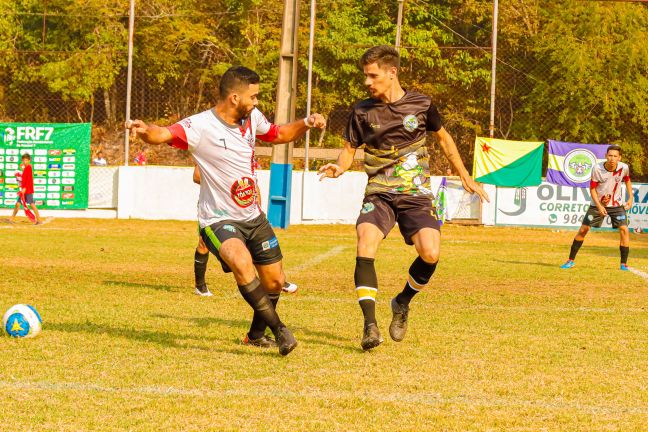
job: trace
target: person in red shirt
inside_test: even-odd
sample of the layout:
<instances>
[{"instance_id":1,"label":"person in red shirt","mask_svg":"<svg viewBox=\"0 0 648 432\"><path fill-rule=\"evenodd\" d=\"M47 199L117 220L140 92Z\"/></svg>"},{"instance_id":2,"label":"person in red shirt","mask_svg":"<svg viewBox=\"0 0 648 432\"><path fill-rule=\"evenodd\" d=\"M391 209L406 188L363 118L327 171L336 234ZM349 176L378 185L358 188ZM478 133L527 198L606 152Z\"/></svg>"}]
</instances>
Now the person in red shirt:
<instances>
[{"instance_id":1,"label":"person in red shirt","mask_svg":"<svg viewBox=\"0 0 648 432\"><path fill-rule=\"evenodd\" d=\"M136 165L142 166L147 164L147 155L146 157L147 148L145 145L136 155L134 158L134 161Z\"/></svg>"},{"instance_id":2,"label":"person in red shirt","mask_svg":"<svg viewBox=\"0 0 648 432\"><path fill-rule=\"evenodd\" d=\"M36 218L36 225L42 224L39 212L34 202L33 196L34 192L33 172L31 164L31 158L30 154L26 153L22 155L22 165L24 166L21 178L20 189L19 194L24 195L26 204L31 208ZM17 202L12 215L11 220L13 222L20 206L20 202Z\"/></svg>"}]
</instances>

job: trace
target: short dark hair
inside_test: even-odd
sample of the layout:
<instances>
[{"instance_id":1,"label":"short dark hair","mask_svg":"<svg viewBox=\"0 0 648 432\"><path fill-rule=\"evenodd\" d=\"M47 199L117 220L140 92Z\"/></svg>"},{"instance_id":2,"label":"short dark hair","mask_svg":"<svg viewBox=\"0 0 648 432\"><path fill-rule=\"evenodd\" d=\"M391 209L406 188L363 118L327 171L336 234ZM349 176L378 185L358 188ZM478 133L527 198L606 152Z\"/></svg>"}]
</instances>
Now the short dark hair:
<instances>
[{"instance_id":1,"label":"short dark hair","mask_svg":"<svg viewBox=\"0 0 648 432\"><path fill-rule=\"evenodd\" d=\"M29 153L25 153L23 154L22 155L21 160L24 159L31 160L31 155Z\"/></svg>"},{"instance_id":2,"label":"short dark hair","mask_svg":"<svg viewBox=\"0 0 648 432\"><path fill-rule=\"evenodd\" d=\"M230 95L234 90L243 86L248 86L251 84L259 84L260 78L258 74L252 70L243 66L235 66L229 68L223 75L219 84L219 97L222 99Z\"/></svg>"},{"instance_id":3,"label":"short dark hair","mask_svg":"<svg viewBox=\"0 0 648 432\"><path fill-rule=\"evenodd\" d=\"M606 153L610 151L611 150L615 150L619 152L619 155L623 154L622 153L621 147L618 145L611 145L607 148Z\"/></svg>"},{"instance_id":4,"label":"short dark hair","mask_svg":"<svg viewBox=\"0 0 648 432\"><path fill-rule=\"evenodd\" d=\"M390 67L396 67L398 70L400 66L400 57L398 51L393 47L389 45L379 45L381 46L376 46L369 49L361 56L360 63L361 67L364 66L375 63L381 68L385 66Z\"/></svg>"}]
</instances>

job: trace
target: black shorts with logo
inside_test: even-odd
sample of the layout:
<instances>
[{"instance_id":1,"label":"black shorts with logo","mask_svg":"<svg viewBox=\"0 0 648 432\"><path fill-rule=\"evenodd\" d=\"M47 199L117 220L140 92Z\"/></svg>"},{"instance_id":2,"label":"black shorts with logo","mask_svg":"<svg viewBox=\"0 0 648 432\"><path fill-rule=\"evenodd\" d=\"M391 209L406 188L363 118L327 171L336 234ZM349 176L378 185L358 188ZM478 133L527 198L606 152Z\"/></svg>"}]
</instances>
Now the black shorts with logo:
<instances>
[{"instance_id":1,"label":"black shorts with logo","mask_svg":"<svg viewBox=\"0 0 648 432\"><path fill-rule=\"evenodd\" d=\"M440 227L431 196L416 196L403 194L377 193L365 196L360 214L356 222L356 226L362 223L370 223L378 227L386 237L397 221L406 244L413 245L412 236L424 228L432 228L440 231Z\"/></svg>"},{"instance_id":2,"label":"black shorts with logo","mask_svg":"<svg viewBox=\"0 0 648 432\"><path fill-rule=\"evenodd\" d=\"M277 238L264 213L256 218L249 221L241 221L227 220L218 222L204 228L200 229L200 234L205 244L221 263L224 272L231 272L231 270L221 258L219 254L219 250L223 242L232 238L238 238L245 244L251 255L254 264L265 265L276 263L283 258Z\"/></svg>"},{"instance_id":3,"label":"black shorts with logo","mask_svg":"<svg viewBox=\"0 0 648 432\"><path fill-rule=\"evenodd\" d=\"M608 214L613 228L617 228L628 225L626 212L624 206L619 206L617 207L611 207L605 208ZM588 210L581 224L597 228L601 227L602 223L606 216L602 215L597 208L598 207L592 205Z\"/></svg>"}]
</instances>

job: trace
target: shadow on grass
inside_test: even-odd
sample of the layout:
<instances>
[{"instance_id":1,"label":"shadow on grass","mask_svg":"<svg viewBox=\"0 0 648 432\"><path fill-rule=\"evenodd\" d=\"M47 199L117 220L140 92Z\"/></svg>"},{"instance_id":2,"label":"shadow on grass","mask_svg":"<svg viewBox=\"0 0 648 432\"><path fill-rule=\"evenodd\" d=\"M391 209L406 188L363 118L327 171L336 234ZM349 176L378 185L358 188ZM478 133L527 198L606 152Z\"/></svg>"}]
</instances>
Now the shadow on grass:
<instances>
[{"instance_id":1,"label":"shadow on grass","mask_svg":"<svg viewBox=\"0 0 648 432\"><path fill-rule=\"evenodd\" d=\"M120 286L132 288L141 288L154 289L154 290L170 292L177 287L170 285L160 285L140 283L121 281L107 280L102 282L103 285L114 286Z\"/></svg>"},{"instance_id":2,"label":"shadow on grass","mask_svg":"<svg viewBox=\"0 0 648 432\"><path fill-rule=\"evenodd\" d=\"M84 323L47 323L47 330L53 330L71 333L105 334L114 337L119 337L141 342L146 342L155 343L162 346L174 348L187 348L203 350L209 350L209 348L181 343L178 341L185 341L192 338L192 337L165 332L161 332L146 330L140 330L129 328L120 328L86 322ZM212 341L217 339L212 337L201 337L205 339Z\"/></svg>"},{"instance_id":3,"label":"shadow on grass","mask_svg":"<svg viewBox=\"0 0 648 432\"><path fill-rule=\"evenodd\" d=\"M158 318L176 320L181 320L190 322L197 326L201 327L205 327L213 325L225 326L229 327L246 329L250 326L250 321L240 320L225 319L216 317L194 317L184 318L163 314L151 314L150 316L154 318Z\"/></svg>"},{"instance_id":4,"label":"shadow on grass","mask_svg":"<svg viewBox=\"0 0 648 432\"><path fill-rule=\"evenodd\" d=\"M525 266L529 265L538 266L549 267L553 267L558 268L562 262L554 264L545 263L529 261L524 261L504 260L495 259L492 261L503 263L512 264L525 265Z\"/></svg>"},{"instance_id":5,"label":"shadow on grass","mask_svg":"<svg viewBox=\"0 0 648 432\"><path fill-rule=\"evenodd\" d=\"M279 355L275 350L261 351L256 349L250 350L249 347L245 346L238 340L231 341L234 347L223 348L202 346L191 344L184 342L195 337L193 337L165 332L161 332L114 327L87 322L83 323L47 323L47 330L61 331L71 333L105 334L112 337L116 337L128 339L140 342L154 343L168 348L189 349L230 354L260 356L258 355L275 357ZM200 338L211 342L218 341L227 344L227 340L214 337L202 336Z\"/></svg>"},{"instance_id":6,"label":"shadow on grass","mask_svg":"<svg viewBox=\"0 0 648 432\"><path fill-rule=\"evenodd\" d=\"M294 333L301 332L307 337L298 337L298 342L303 342L342 349L348 351L355 352L359 350L353 345L342 345L331 342L333 341L349 343L348 339L327 332L310 330L303 327L295 327L287 325ZM157 318L188 321L200 327L205 327L213 325L220 326L226 326L232 328L237 328L241 329L241 339L245 336L245 333L249 327L251 321L226 319L215 317L200 317L180 318L173 316L162 314L152 314L150 317ZM240 340L234 340L239 343Z\"/></svg>"}]
</instances>

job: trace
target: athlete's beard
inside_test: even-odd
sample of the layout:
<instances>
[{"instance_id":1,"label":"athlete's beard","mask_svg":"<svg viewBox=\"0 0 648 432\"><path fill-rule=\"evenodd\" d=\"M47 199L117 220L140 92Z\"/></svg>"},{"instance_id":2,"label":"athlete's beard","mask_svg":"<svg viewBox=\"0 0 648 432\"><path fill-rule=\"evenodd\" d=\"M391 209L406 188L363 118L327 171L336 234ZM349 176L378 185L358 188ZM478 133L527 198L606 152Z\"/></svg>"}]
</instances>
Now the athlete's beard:
<instances>
[{"instance_id":1,"label":"athlete's beard","mask_svg":"<svg viewBox=\"0 0 648 432\"><path fill-rule=\"evenodd\" d=\"M243 123L247 118L250 114L254 108L254 107L248 110L247 110L243 107L239 106L238 108L237 106L237 112L238 121L239 123Z\"/></svg>"}]
</instances>

